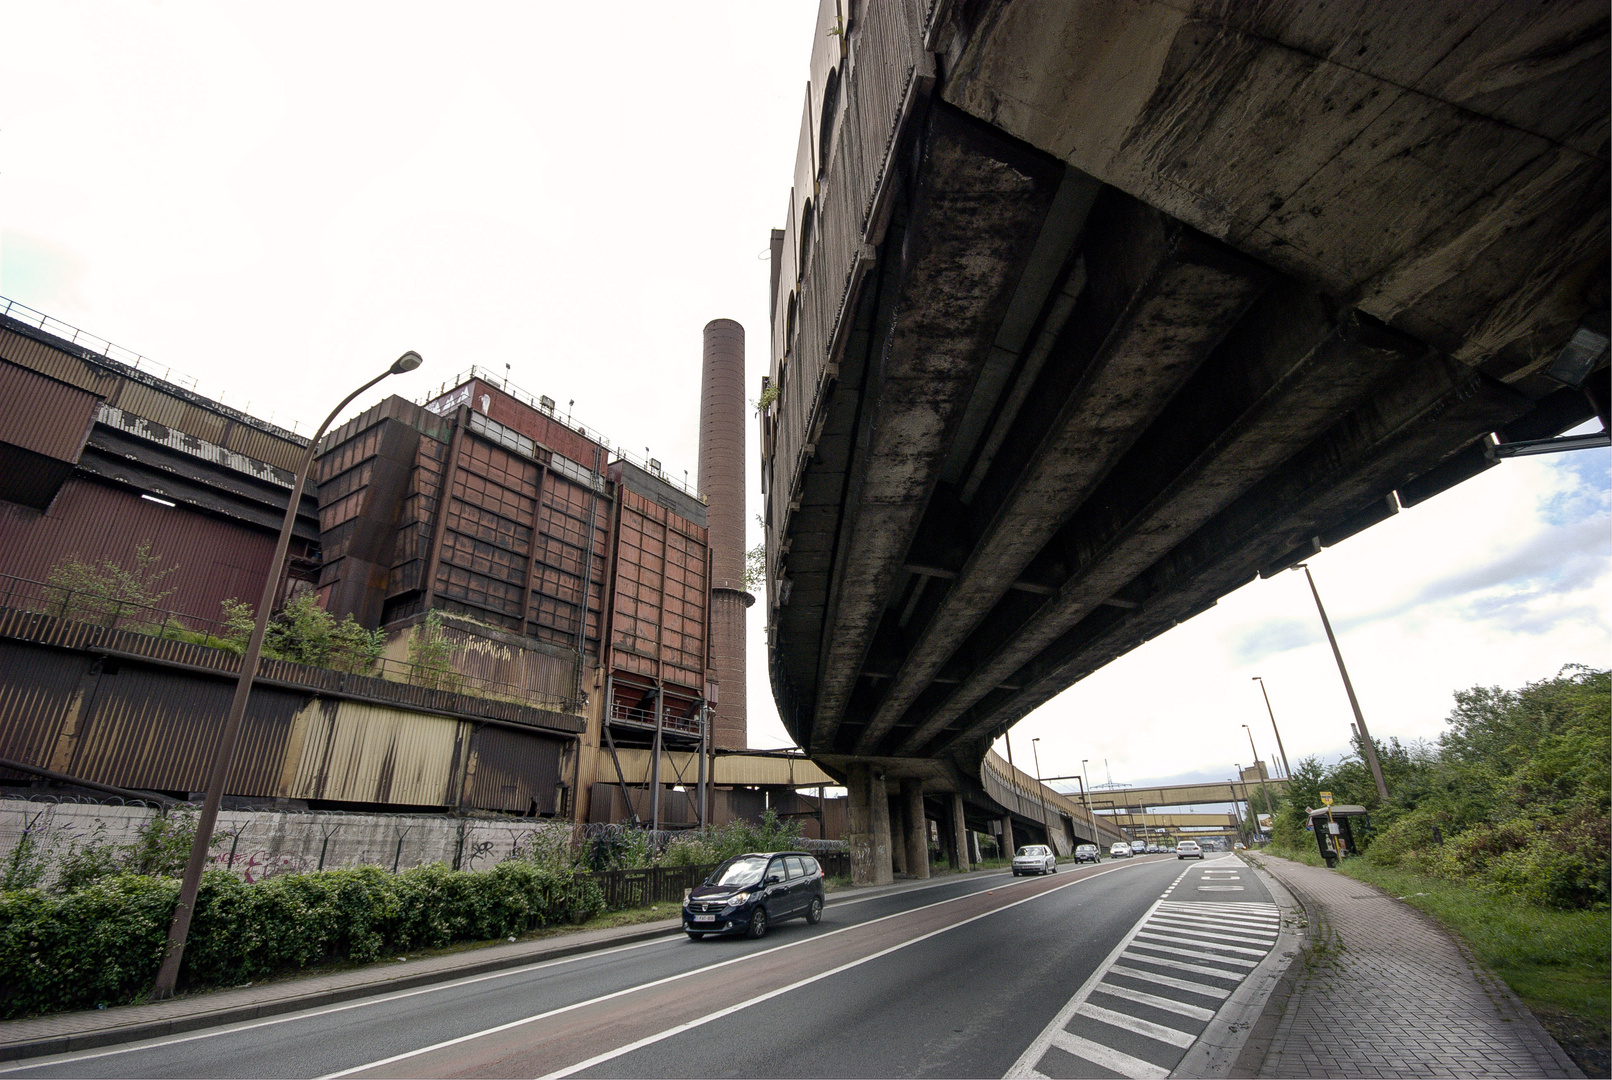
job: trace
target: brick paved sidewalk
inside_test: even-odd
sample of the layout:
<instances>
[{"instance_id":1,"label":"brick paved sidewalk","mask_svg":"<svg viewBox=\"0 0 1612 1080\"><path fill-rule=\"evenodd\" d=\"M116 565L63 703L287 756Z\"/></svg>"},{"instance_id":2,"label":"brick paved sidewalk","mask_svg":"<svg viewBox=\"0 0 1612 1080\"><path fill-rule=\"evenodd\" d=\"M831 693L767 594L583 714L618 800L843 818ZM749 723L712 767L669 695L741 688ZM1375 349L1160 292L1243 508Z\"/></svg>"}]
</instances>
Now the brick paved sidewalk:
<instances>
[{"instance_id":1,"label":"brick paved sidewalk","mask_svg":"<svg viewBox=\"0 0 1612 1080\"><path fill-rule=\"evenodd\" d=\"M1301 966L1258 1077L1579 1077L1583 1075L1509 988L1476 965L1434 920L1378 890L1343 874L1261 854L1257 862L1300 898L1317 929L1309 955L1295 962Z\"/></svg>"}]
</instances>

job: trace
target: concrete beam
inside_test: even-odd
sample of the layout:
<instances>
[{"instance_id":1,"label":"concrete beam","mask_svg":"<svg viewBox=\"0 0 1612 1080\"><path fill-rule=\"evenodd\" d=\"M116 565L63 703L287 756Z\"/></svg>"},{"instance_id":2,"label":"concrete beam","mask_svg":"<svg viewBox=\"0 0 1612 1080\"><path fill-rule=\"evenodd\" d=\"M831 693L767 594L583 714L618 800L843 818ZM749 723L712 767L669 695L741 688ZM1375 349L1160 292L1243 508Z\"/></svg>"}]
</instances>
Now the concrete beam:
<instances>
[{"instance_id":1,"label":"concrete beam","mask_svg":"<svg viewBox=\"0 0 1612 1080\"><path fill-rule=\"evenodd\" d=\"M879 343L870 353L854 471L859 483L843 511L831 590L822 625L821 657L810 748L829 749L891 592L989 351L989 343L1010 302L1017 275L1032 247L1065 170L987 126L940 106L929 115L903 250L886 256L895 261L896 295Z\"/></svg>"}]
</instances>

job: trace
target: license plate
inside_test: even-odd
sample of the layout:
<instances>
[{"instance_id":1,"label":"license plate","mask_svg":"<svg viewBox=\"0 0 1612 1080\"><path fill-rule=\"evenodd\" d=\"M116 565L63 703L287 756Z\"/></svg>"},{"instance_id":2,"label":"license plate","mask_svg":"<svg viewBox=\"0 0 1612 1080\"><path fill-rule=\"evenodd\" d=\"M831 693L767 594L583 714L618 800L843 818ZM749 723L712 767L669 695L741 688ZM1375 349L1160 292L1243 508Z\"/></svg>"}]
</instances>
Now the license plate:
<instances>
[{"instance_id":1,"label":"license plate","mask_svg":"<svg viewBox=\"0 0 1612 1080\"><path fill-rule=\"evenodd\" d=\"M713 922L717 919L715 915L705 914L700 915L694 915L694 922Z\"/></svg>"}]
</instances>

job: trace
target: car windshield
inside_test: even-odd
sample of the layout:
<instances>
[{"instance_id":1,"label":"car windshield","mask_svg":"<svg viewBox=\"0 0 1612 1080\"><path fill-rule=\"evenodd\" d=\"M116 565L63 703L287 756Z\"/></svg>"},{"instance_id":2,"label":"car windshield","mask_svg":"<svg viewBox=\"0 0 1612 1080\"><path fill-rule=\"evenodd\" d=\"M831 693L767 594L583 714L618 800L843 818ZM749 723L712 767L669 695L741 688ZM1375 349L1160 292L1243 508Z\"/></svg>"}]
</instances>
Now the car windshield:
<instances>
[{"instance_id":1,"label":"car windshield","mask_svg":"<svg viewBox=\"0 0 1612 1080\"><path fill-rule=\"evenodd\" d=\"M1038 846L1027 846L1019 849L1018 855L1022 857L1029 856L1044 856L1047 852L1046 848Z\"/></svg>"},{"instance_id":2,"label":"car windshield","mask_svg":"<svg viewBox=\"0 0 1612 1080\"><path fill-rule=\"evenodd\" d=\"M707 880L707 884L712 885L740 887L759 883L768 864L768 858L764 856L740 856L720 866Z\"/></svg>"}]
</instances>

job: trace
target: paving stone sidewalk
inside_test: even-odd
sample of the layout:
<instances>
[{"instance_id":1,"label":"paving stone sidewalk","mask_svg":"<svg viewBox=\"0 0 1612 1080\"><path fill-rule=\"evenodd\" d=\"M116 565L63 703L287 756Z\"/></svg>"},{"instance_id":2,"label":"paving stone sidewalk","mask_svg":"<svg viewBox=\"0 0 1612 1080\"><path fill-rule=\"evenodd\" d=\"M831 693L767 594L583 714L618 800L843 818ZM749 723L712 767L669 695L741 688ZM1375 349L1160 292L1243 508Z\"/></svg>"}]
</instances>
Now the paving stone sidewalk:
<instances>
[{"instance_id":1,"label":"paving stone sidewalk","mask_svg":"<svg viewBox=\"0 0 1612 1080\"><path fill-rule=\"evenodd\" d=\"M1258 1077L1580 1077L1584 1075L1506 985L1478 967L1438 923L1395 898L1340 873L1261 854L1257 861L1300 899L1317 926L1309 956L1296 961L1295 981Z\"/></svg>"}]
</instances>

